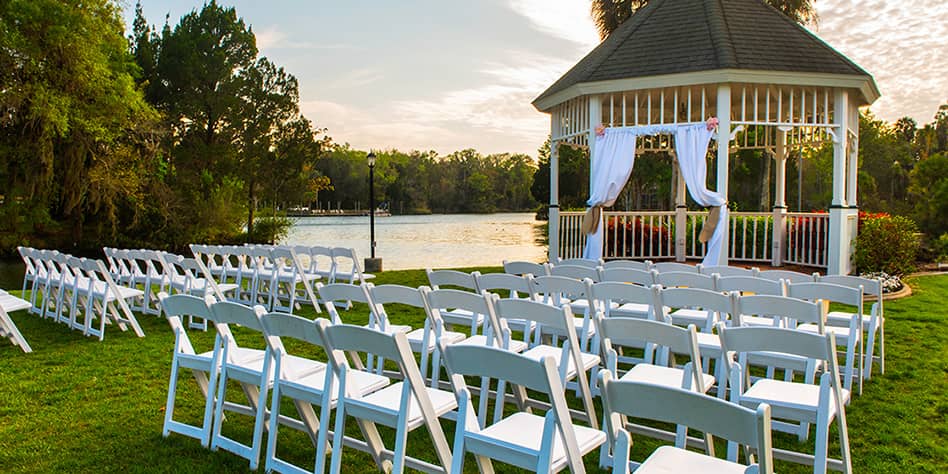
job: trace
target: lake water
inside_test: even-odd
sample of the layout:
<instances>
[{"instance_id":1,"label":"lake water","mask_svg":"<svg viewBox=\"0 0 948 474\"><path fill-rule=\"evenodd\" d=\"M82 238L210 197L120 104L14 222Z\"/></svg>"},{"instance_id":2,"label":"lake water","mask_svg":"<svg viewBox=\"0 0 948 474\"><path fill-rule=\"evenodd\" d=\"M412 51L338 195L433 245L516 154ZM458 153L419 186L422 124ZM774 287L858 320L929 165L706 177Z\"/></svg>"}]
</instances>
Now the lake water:
<instances>
[{"instance_id":1,"label":"lake water","mask_svg":"<svg viewBox=\"0 0 948 474\"><path fill-rule=\"evenodd\" d=\"M385 270L482 266L498 266L505 260L522 260L545 261L547 249L542 242L542 222L535 220L533 213L500 213L473 215L437 215L377 217L375 221L376 256L382 258ZM360 257L369 257L369 217L311 217L297 218L284 243L306 245L354 247Z\"/></svg>"},{"instance_id":2,"label":"lake water","mask_svg":"<svg viewBox=\"0 0 948 474\"><path fill-rule=\"evenodd\" d=\"M533 213L502 213L478 215L440 215L376 217L376 256L382 258L385 270L485 266L500 266L503 260L520 260L545 261L547 251L543 239L542 222L535 220ZM369 218L364 217L312 217L294 218L295 222L283 244L297 245L343 246L355 248L360 258L369 256ZM18 260L0 260L0 288L8 290L21 288L24 268L22 261Z\"/></svg>"}]
</instances>

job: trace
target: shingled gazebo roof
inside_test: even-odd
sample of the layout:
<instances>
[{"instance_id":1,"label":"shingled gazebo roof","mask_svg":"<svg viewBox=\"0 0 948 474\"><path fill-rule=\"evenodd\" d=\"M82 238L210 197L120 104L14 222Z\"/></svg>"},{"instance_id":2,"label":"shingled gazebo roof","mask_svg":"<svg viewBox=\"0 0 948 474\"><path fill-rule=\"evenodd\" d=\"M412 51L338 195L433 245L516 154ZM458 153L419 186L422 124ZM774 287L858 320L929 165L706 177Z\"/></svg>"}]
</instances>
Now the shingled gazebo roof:
<instances>
[{"instance_id":1,"label":"shingled gazebo roof","mask_svg":"<svg viewBox=\"0 0 948 474\"><path fill-rule=\"evenodd\" d=\"M663 77L662 83L669 86L721 82L763 82L840 87L860 90L862 104L872 103L880 94L870 74L803 27L760 0L651 0L535 100L533 106L542 111L571 98L586 94L637 88L634 84L648 85L646 78Z\"/></svg>"}]
</instances>

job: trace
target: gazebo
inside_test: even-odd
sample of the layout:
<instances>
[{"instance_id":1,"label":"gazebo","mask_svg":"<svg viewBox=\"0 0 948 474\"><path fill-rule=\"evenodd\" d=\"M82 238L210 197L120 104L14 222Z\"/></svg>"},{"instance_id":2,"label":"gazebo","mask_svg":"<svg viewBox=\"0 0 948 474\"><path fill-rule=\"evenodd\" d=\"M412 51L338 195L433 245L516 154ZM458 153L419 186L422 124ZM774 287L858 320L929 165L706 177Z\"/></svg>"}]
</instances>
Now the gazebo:
<instances>
[{"instance_id":1,"label":"gazebo","mask_svg":"<svg viewBox=\"0 0 948 474\"><path fill-rule=\"evenodd\" d=\"M716 153L716 191L728 199L729 152L743 149L765 150L774 159L775 189L772 212L755 213L731 212L725 231L720 261L759 262L779 266L785 263L825 268L828 274L849 274L851 267L852 242L857 231L858 108L872 103L881 95L871 75L806 29L759 0L651 0L535 100L532 105L551 116L549 259L579 257L586 239L580 228L582 213L558 211L558 145L589 147L592 156L598 127L633 127L698 123L717 116ZM603 248L605 258L673 258L680 261L703 257L707 247L695 238L705 213L687 211L683 177L676 172L676 210L664 212L603 212L607 224ZM828 213L787 212L786 199L786 164L789 150L829 143L833 146L833 193ZM675 152L671 134L638 137L636 152Z\"/></svg>"}]
</instances>

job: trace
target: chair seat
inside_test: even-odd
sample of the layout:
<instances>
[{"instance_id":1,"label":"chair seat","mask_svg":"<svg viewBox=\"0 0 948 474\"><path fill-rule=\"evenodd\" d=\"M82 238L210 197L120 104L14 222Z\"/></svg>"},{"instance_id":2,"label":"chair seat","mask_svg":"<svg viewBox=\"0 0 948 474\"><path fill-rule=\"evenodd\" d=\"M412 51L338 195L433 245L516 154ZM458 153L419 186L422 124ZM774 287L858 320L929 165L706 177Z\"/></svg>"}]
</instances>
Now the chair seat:
<instances>
[{"instance_id":1,"label":"chair seat","mask_svg":"<svg viewBox=\"0 0 948 474\"><path fill-rule=\"evenodd\" d=\"M476 440L477 444L497 446L502 446L512 445L538 452L541 446L544 421L544 417L528 413L518 412L482 430L478 433L467 433L468 439ZM573 425L577 443L582 456L602 445L606 440L606 434L602 431L579 425ZM551 471L561 469L566 462L566 451L559 431L555 431L551 460Z\"/></svg>"},{"instance_id":2,"label":"chair seat","mask_svg":"<svg viewBox=\"0 0 948 474\"><path fill-rule=\"evenodd\" d=\"M660 446L634 471L638 474L656 474L705 473L744 474L752 471L747 466L695 452L689 451L672 446Z\"/></svg>"},{"instance_id":3,"label":"chair seat","mask_svg":"<svg viewBox=\"0 0 948 474\"><path fill-rule=\"evenodd\" d=\"M462 309L454 309L450 310L446 310L440 311L441 317L449 324L459 325L458 324L470 325L472 321L476 319L476 324L478 327L483 324L485 317L481 314L476 315L470 311Z\"/></svg>"},{"instance_id":4,"label":"chair seat","mask_svg":"<svg viewBox=\"0 0 948 474\"><path fill-rule=\"evenodd\" d=\"M101 281L96 281L93 286L92 291L95 298L101 299L106 296L109 301L116 299L116 295L110 290L105 282ZM144 295L143 291L136 288L133 288L117 285L119 299L125 299L136 298ZM88 279L83 279L86 283L79 283L83 285L88 285ZM80 288L85 289L85 286L80 286Z\"/></svg>"},{"instance_id":5,"label":"chair seat","mask_svg":"<svg viewBox=\"0 0 948 474\"><path fill-rule=\"evenodd\" d=\"M849 341L850 333L849 327L829 326L825 326L825 332L834 335L838 343L845 343ZM797 330L814 333L818 333L818 327L816 324L806 323L797 326ZM857 336L861 335L861 331Z\"/></svg>"},{"instance_id":6,"label":"chair seat","mask_svg":"<svg viewBox=\"0 0 948 474\"><path fill-rule=\"evenodd\" d=\"M836 311L827 313L827 323L836 326L848 326L850 321L855 313L851 313ZM861 319L863 330L869 330L872 322L872 315L862 314L860 319Z\"/></svg>"},{"instance_id":7,"label":"chair seat","mask_svg":"<svg viewBox=\"0 0 948 474\"><path fill-rule=\"evenodd\" d=\"M425 333L425 328L420 328L407 333L406 336L414 352L421 352L423 340ZM455 344L463 340L468 337L464 333L448 331L443 331L440 339L447 345L451 344ZM438 346L433 333L433 331L428 341L427 353L432 351Z\"/></svg>"},{"instance_id":8,"label":"chair seat","mask_svg":"<svg viewBox=\"0 0 948 474\"><path fill-rule=\"evenodd\" d=\"M545 357L549 357L553 359L558 368L560 365L563 352L561 348L547 345L538 345L524 352L523 355L531 359L538 361ZM580 353L584 371L586 371L599 364L601 358L597 355L586 353ZM566 375L567 380L574 378L577 374L574 360L571 356L568 361Z\"/></svg>"},{"instance_id":9,"label":"chair seat","mask_svg":"<svg viewBox=\"0 0 948 474\"><path fill-rule=\"evenodd\" d=\"M349 272L340 272L336 271L334 274L335 281L339 282L340 280L348 281L353 280L353 273ZM376 278L374 274L362 273L361 277L363 281Z\"/></svg>"},{"instance_id":10,"label":"chair seat","mask_svg":"<svg viewBox=\"0 0 948 474\"><path fill-rule=\"evenodd\" d=\"M385 387L392 382L389 378L375 373L364 371L352 370L347 373L350 377L350 384L348 388L361 396L369 394ZM302 391L313 392L322 392L325 387L325 373L321 371L307 374L301 377L285 377L281 379L281 383L292 388ZM333 390L330 394L330 398L334 401L338 398L338 390ZM358 389L352 388L353 383Z\"/></svg>"},{"instance_id":11,"label":"chair seat","mask_svg":"<svg viewBox=\"0 0 948 474\"><path fill-rule=\"evenodd\" d=\"M391 412L392 416L396 416L400 410L401 398L404 382L398 382L389 386L365 396L358 400L352 402L347 411L351 411L354 416L360 417L360 411L357 407L364 406L373 407ZM457 408L457 401L453 392L433 388L425 387L436 416L440 416ZM411 396L408 410L407 425L411 428L423 421L423 416L419 405L415 396Z\"/></svg>"},{"instance_id":12,"label":"chair seat","mask_svg":"<svg viewBox=\"0 0 948 474\"><path fill-rule=\"evenodd\" d=\"M9 294L3 294L0 298L0 306L4 311L8 313L24 309L28 309L32 306L29 301L27 301Z\"/></svg>"},{"instance_id":13,"label":"chair seat","mask_svg":"<svg viewBox=\"0 0 948 474\"><path fill-rule=\"evenodd\" d=\"M742 316L741 321L742 325L747 326L756 326L775 327L779 327L779 321L774 318L770 317L752 316Z\"/></svg>"},{"instance_id":14,"label":"chair seat","mask_svg":"<svg viewBox=\"0 0 948 474\"><path fill-rule=\"evenodd\" d=\"M406 325L393 325L389 324L383 332L388 334L403 333L407 333L413 330L412 326ZM364 325L364 327L376 330L381 330L377 327L368 325Z\"/></svg>"},{"instance_id":15,"label":"chair seat","mask_svg":"<svg viewBox=\"0 0 948 474\"><path fill-rule=\"evenodd\" d=\"M679 368L666 367L652 364L637 364L619 378L622 381L633 381L650 383L675 388L682 388L686 375L684 370ZM705 385L701 390L706 393L715 383L715 377L707 374L702 374L702 379Z\"/></svg>"},{"instance_id":16,"label":"chair seat","mask_svg":"<svg viewBox=\"0 0 948 474\"><path fill-rule=\"evenodd\" d=\"M708 325L709 311L682 308L671 313L673 324L680 326L694 324L699 328L702 328Z\"/></svg>"},{"instance_id":17,"label":"chair seat","mask_svg":"<svg viewBox=\"0 0 948 474\"><path fill-rule=\"evenodd\" d=\"M457 344L461 344L485 346L487 345L487 337L484 335L476 335L474 336L468 337L456 343ZM513 352L520 353L524 351L528 346L526 342L520 340L512 339L508 349ZM494 347L498 347L496 339L492 342Z\"/></svg>"},{"instance_id":18,"label":"chair seat","mask_svg":"<svg viewBox=\"0 0 948 474\"><path fill-rule=\"evenodd\" d=\"M696 334L700 353L705 356L716 357L720 355L721 347L720 336L717 334L701 332L697 332Z\"/></svg>"},{"instance_id":19,"label":"chair seat","mask_svg":"<svg viewBox=\"0 0 948 474\"><path fill-rule=\"evenodd\" d=\"M819 404L820 385L807 384L768 379L760 379L753 384L750 389L741 395L741 403L746 406L755 406L760 403L768 403L776 410L781 408L799 411L809 411L816 412ZM851 393L845 389L841 389L844 403L848 403ZM837 410L835 403L830 403L830 415L834 416ZM775 411L775 417L780 413Z\"/></svg>"},{"instance_id":20,"label":"chair seat","mask_svg":"<svg viewBox=\"0 0 948 474\"><path fill-rule=\"evenodd\" d=\"M651 308L650 304L636 303L626 303L610 310L610 317L626 317L647 318Z\"/></svg>"}]
</instances>

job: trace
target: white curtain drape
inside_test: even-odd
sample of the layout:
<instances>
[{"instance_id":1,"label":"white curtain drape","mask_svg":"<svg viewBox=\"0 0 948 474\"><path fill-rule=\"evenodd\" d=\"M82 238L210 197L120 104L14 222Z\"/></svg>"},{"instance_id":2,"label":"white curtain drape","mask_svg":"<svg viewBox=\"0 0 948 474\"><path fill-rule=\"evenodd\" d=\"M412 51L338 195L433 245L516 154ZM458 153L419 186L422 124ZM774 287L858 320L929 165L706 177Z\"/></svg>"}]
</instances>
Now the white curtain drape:
<instances>
[{"instance_id":1,"label":"white curtain drape","mask_svg":"<svg viewBox=\"0 0 948 474\"><path fill-rule=\"evenodd\" d=\"M712 132L704 125L679 127L675 132L675 148L680 169L690 195L699 205L709 207L723 207L726 201L721 194L708 190L706 186L707 170L706 155ZM707 244L706 252L702 264L706 266L717 266L720 261L724 230L728 222L728 213L726 206L721 208L716 226L712 235Z\"/></svg>"},{"instance_id":2,"label":"white curtain drape","mask_svg":"<svg viewBox=\"0 0 948 474\"><path fill-rule=\"evenodd\" d=\"M590 198L586 204L591 207L611 207L630 177L635 158L635 143L638 136L672 132L675 137L675 146L681 170L691 197L702 206L722 206L725 202L723 196L706 188L707 167L705 158L712 133L704 122L676 125L661 125L615 128L607 128L601 136L597 136L591 159L591 180ZM723 229L727 222L727 208L722 208L717 226L709 242L703 265L718 265L723 241ZM604 229L603 217L600 212L596 232L587 235L583 256L588 259L598 259L602 257Z\"/></svg>"}]
</instances>

